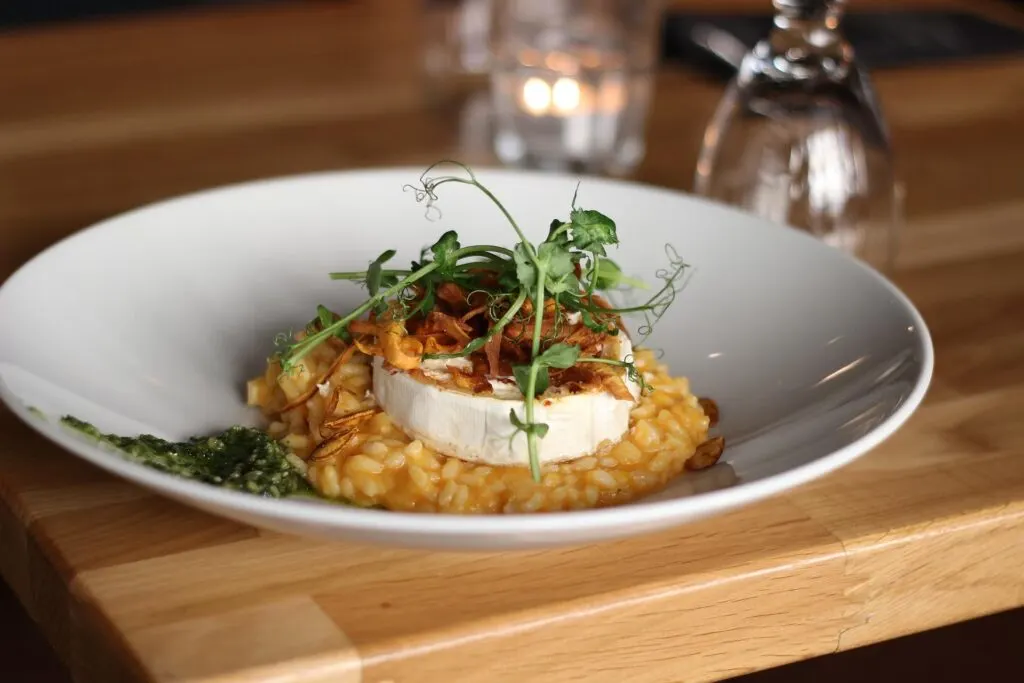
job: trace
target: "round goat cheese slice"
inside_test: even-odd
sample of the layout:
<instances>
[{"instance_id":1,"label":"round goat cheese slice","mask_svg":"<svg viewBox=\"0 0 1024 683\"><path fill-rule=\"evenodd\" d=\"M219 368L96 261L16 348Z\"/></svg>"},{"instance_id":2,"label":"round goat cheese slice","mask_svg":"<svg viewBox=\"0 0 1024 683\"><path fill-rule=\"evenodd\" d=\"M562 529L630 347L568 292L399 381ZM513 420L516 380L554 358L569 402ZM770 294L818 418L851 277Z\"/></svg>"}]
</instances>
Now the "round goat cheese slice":
<instances>
[{"instance_id":1,"label":"round goat cheese slice","mask_svg":"<svg viewBox=\"0 0 1024 683\"><path fill-rule=\"evenodd\" d=\"M408 434L441 453L467 461L497 466L528 466L529 459L526 435L516 431L510 420L510 410L525 422L525 405L518 391L510 398L507 388L496 395L475 395L419 380L402 371L384 365L383 359L375 358L373 368L373 393L380 407ZM603 390L538 400L534 410L534 420L549 425L547 436L538 440L538 454L541 464L571 460L593 453L604 441L618 441L629 428L629 416L640 388L628 379L627 386L635 400L618 399ZM618 356L625 358L633 353L629 340L622 334ZM442 368L435 365L429 369L434 373L443 372Z\"/></svg>"}]
</instances>

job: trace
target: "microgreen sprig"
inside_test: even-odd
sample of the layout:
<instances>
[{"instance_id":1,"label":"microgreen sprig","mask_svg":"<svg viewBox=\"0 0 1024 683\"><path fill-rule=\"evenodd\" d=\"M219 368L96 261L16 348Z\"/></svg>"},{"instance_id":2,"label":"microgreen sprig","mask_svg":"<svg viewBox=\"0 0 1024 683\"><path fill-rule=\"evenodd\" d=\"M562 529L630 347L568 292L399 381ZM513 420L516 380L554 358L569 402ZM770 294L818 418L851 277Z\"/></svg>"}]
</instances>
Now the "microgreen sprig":
<instances>
[{"instance_id":1,"label":"microgreen sprig","mask_svg":"<svg viewBox=\"0 0 1024 683\"><path fill-rule=\"evenodd\" d=\"M451 281L470 291L488 296L487 313L491 320L487 333L474 339L456 353L427 354L422 357L442 359L464 357L484 348L495 335L501 335L510 324L532 322L530 334L530 362L513 366L513 373L524 398L523 420L511 409L509 418L516 431L526 436L532 477L540 481L538 443L548 432L549 426L536 420L535 402L550 386L550 369L567 369L579 362L600 363L624 368L628 378L646 390L650 389L631 359L619 360L581 356L580 347L552 340L564 322L564 310L578 313L583 325L606 334L618 334L617 315L640 312L646 319L640 333L645 337L675 299L686 265L669 246L670 267L656 273L664 285L641 305L611 309L595 301L595 291L628 288L647 288L643 282L627 276L607 254L607 248L619 244L615 222L600 212L577 207L578 185L571 202L568 221L556 219L550 224L547 237L537 245L530 241L507 209L488 188L481 184L468 165L444 160L427 167L416 185L405 185L426 208L428 219L439 215L437 189L451 183L475 187L496 205L519 238L511 249L495 245L462 246L455 231L446 232L407 269L385 268L397 253L389 249L373 260L365 271L333 272L331 279L363 282L370 297L345 316L338 316L322 306L303 339L282 345L278 354L284 370L289 371L316 346L333 336L348 339L348 324L369 312L389 315L401 322L432 309L438 286ZM553 331L545 338L544 321L547 302L554 302ZM454 169L454 173L431 175L442 167Z\"/></svg>"}]
</instances>

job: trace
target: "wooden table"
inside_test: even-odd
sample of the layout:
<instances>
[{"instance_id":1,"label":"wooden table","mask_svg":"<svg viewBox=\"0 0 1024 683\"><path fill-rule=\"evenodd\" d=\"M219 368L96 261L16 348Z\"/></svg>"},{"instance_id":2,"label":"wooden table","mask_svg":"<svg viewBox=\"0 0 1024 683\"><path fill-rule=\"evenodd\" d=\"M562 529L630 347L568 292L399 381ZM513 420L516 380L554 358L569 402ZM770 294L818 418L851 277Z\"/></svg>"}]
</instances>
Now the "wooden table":
<instances>
[{"instance_id":1,"label":"wooden table","mask_svg":"<svg viewBox=\"0 0 1024 683\"><path fill-rule=\"evenodd\" d=\"M908 190L908 219L897 280L929 321L937 347L936 377L926 404L900 433L857 464L787 495L677 531L601 546L528 553L476 555L415 552L314 542L267 533L178 506L104 474L42 440L0 408L0 570L78 680L245 681L698 681L719 678L857 646L1024 604L1024 105L1024 59L878 73L876 79ZM415 2L295 5L126 20L0 36L0 279L45 246L93 221L152 200L217 184L303 170L429 162L452 154L479 164L491 160L457 107L427 108L417 65L419 37ZM661 73L650 127L651 151L636 176L650 183L688 189L701 133L722 88L681 69Z\"/></svg>"}]
</instances>

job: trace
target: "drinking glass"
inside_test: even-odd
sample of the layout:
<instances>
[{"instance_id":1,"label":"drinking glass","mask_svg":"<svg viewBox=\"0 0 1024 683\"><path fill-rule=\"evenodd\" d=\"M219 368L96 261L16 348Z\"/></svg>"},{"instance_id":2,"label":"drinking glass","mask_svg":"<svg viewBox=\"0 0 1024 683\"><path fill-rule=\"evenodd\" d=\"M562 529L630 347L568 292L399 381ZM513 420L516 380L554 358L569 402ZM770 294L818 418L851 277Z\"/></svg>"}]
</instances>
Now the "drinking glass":
<instances>
[{"instance_id":1,"label":"drinking glass","mask_svg":"<svg viewBox=\"0 0 1024 683\"><path fill-rule=\"evenodd\" d=\"M486 85L489 73L492 0L421 0L420 24L423 31L423 65L427 98L433 103L444 104L460 100Z\"/></svg>"},{"instance_id":2,"label":"drinking glass","mask_svg":"<svg viewBox=\"0 0 1024 683\"><path fill-rule=\"evenodd\" d=\"M495 153L504 163L552 169L571 169L585 172L628 173L644 155L644 131L652 88L652 71L655 63L661 3L653 0L494 0L491 86L495 121Z\"/></svg>"},{"instance_id":3,"label":"drinking glass","mask_svg":"<svg viewBox=\"0 0 1024 683\"><path fill-rule=\"evenodd\" d=\"M776 11L772 32L746 55L705 131L695 177L695 191L707 197L735 205L773 221L804 229L826 242L884 270L892 267L901 213L901 189L895 179L888 131L866 72L855 62L853 50L840 31L843 0L772 0Z\"/></svg>"}]
</instances>

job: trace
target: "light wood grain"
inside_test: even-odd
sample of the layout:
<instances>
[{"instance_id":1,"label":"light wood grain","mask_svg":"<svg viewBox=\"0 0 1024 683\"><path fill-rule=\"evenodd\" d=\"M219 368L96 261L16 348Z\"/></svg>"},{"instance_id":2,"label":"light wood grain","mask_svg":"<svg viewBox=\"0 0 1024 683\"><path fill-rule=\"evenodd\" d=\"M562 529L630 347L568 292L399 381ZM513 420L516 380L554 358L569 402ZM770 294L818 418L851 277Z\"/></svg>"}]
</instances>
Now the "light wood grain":
<instances>
[{"instance_id":1,"label":"light wood grain","mask_svg":"<svg viewBox=\"0 0 1024 683\"><path fill-rule=\"evenodd\" d=\"M245 681L270 682L293 677L296 669L303 671L302 680L314 683L358 683L362 680L360 659L347 637L309 596L297 596L286 600L261 602L235 611L220 611L212 615L163 623L131 633L130 643L147 663L155 678L163 680L192 680L223 681L238 680L240 670L245 672ZM218 643L218 657L209 656L210 643Z\"/></svg>"},{"instance_id":2,"label":"light wood grain","mask_svg":"<svg viewBox=\"0 0 1024 683\"><path fill-rule=\"evenodd\" d=\"M272 534L186 509L105 475L42 440L0 409L0 570L79 681L516 681L705 681L837 651L1024 604L1024 314L1024 131L1024 59L881 72L875 77L907 189L907 222L894 279L918 305L933 332L937 351L935 382L923 407L893 439L839 473L755 506L667 533L600 546L521 553L473 555L406 551L314 542ZM463 99L431 106L419 75L417 1L388 3L302 3L41 29L0 37L0 65L15 64L0 80L0 279L47 245L94 221L153 200L213 185L293 172L391 164L419 164L450 155L490 164L489 141L472 136ZM722 87L680 67L660 72L648 136L652 143L636 179L688 190L702 131Z\"/></svg>"}]
</instances>

